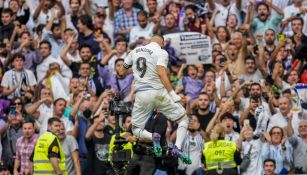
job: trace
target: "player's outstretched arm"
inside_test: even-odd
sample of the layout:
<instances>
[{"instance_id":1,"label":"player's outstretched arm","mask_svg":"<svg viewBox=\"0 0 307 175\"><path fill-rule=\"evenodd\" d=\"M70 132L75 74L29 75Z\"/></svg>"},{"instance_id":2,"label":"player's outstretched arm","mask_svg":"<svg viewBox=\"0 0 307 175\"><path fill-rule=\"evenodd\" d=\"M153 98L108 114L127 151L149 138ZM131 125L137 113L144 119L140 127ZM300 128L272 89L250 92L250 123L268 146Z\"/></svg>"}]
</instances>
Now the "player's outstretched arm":
<instances>
[{"instance_id":1,"label":"player's outstretched arm","mask_svg":"<svg viewBox=\"0 0 307 175\"><path fill-rule=\"evenodd\" d=\"M173 89L167 75L167 71L165 67L160 65L157 65L157 74L158 74L162 84L163 84L167 91L169 92L173 91Z\"/></svg>"},{"instance_id":2,"label":"player's outstretched arm","mask_svg":"<svg viewBox=\"0 0 307 175\"><path fill-rule=\"evenodd\" d=\"M176 94L172 87L167 75L167 72L166 67L159 65L157 65L157 73L159 76L161 82L173 100L175 102L180 102L181 98L181 97Z\"/></svg>"},{"instance_id":3,"label":"player's outstretched arm","mask_svg":"<svg viewBox=\"0 0 307 175\"><path fill-rule=\"evenodd\" d=\"M130 73L131 71L130 67L131 68L133 63L132 60L132 55L133 51L131 51L125 59L124 63L121 67L118 73L120 77L121 76L124 76Z\"/></svg>"}]
</instances>

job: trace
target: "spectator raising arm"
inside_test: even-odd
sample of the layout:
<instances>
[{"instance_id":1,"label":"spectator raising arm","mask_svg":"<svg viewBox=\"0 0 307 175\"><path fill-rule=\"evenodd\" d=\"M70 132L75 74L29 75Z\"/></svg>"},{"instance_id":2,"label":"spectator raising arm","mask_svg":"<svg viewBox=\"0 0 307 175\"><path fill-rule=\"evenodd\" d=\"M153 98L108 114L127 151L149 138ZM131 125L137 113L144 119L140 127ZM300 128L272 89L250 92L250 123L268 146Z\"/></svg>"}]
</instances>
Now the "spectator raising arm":
<instances>
[{"instance_id":1,"label":"spectator raising arm","mask_svg":"<svg viewBox=\"0 0 307 175\"><path fill-rule=\"evenodd\" d=\"M90 140L94 135L95 130L99 123L105 120L105 116L109 115L108 114L107 112L101 112L99 116L98 120L95 121L91 126L86 133L85 138L86 140Z\"/></svg>"},{"instance_id":2,"label":"spectator raising arm","mask_svg":"<svg viewBox=\"0 0 307 175\"><path fill-rule=\"evenodd\" d=\"M241 9L242 0L236 0L235 4L236 2L236 7L238 10L242 10Z\"/></svg>"},{"instance_id":3,"label":"spectator raising arm","mask_svg":"<svg viewBox=\"0 0 307 175\"><path fill-rule=\"evenodd\" d=\"M276 11L274 12L277 12L280 16L284 16L284 14L283 10L278 7L268 0L264 0L265 3L274 10Z\"/></svg>"},{"instance_id":4,"label":"spectator raising arm","mask_svg":"<svg viewBox=\"0 0 307 175\"><path fill-rule=\"evenodd\" d=\"M69 41L66 47L64 47L64 49L62 51L60 56L63 61L68 67L71 66L72 62L67 56L67 54L69 51L72 45L72 44L76 38L77 34L75 32L69 39Z\"/></svg>"},{"instance_id":5,"label":"spectator raising arm","mask_svg":"<svg viewBox=\"0 0 307 175\"><path fill-rule=\"evenodd\" d=\"M78 150L74 150L71 154L72 155L72 159L74 164L74 168L76 172L76 175L81 175L81 170L79 158L79 154Z\"/></svg>"},{"instance_id":6,"label":"spectator raising arm","mask_svg":"<svg viewBox=\"0 0 307 175\"><path fill-rule=\"evenodd\" d=\"M56 0L56 4L60 11L58 15L58 17L60 17L64 15L65 15L65 9L61 1L62 0Z\"/></svg>"},{"instance_id":7,"label":"spectator raising arm","mask_svg":"<svg viewBox=\"0 0 307 175\"><path fill-rule=\"evenodd\" d=\"M51 103L53 101L51 97L48 97L44 98L40 100L39 100L31 105L25 109L28 114L32 116L36 119L38 119L40 115L40 111L39 113L38 108L39 108L41 104L46 103Z\"/></svg>"},{"instance_id":8,"label":"spectator raising arm","mask_svg":"<svg viewBox=\"0 0 307 175\"><path fill-rule=\"evenodd\" d=\"M207 1L209 9L213 11L214 9L215 11L216 6L214 1L213 0L209 0Z\"/></svg>"},{"instance_id":9,"label":"spectator raising arm","mask_svg":"<svg viewBox=\"0 0 307 175\"><path fill-rule=\"evenodd\" d=\"M35 10L33 16L32 16L34 21L36 21L41 12L42 11L45 4L45 1L47 0L41 0L41 1L38 6Z\"/></svg>"},{"instance_id":10,"label":"spectator raising arm","mask_svg":"<svg viewBox=\"0 0 307 175\"><path fill-rule=\"evenodd\" d=\"M292 125L292 119L293 115L291 111L287 116L288 120L287 127L287 137L289 138L293 136L294 132Z\"/></svg>"}]
</instances>

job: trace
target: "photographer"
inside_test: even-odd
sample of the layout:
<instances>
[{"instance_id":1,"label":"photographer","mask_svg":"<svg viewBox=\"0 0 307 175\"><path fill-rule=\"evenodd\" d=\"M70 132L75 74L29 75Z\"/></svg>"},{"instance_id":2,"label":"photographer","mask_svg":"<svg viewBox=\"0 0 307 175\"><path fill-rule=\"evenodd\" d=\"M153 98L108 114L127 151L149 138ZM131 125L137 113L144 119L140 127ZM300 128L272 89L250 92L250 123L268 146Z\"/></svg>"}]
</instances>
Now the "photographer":
<instances>
[{"instance_id":1,"label":"photographer","mask_svg":"<svg viewBox=\"0 0 307 175\"><path fill-rule=\"evenodd\" d=\"M112 135L111 138L109 150L109 160L111 161L113 169L115 173L115 174L119 174L123 173L126 169L128 161L130 160L133 155L133 144L135 143L136 139L131 133L126 130L127 131L121 131L125 128L120 128L121 130L119 134L118 136L118 130L115 130L115 134ZM125 121L127 120L126 118Z\"/></svg>"},{"instance_id":2,"label":"photographer","mask_svg":"<svg viewBox=\"0 0 307 175\"><path fill-rule=\"evenodd\" d=\"M104 132L109 135L111 136L115 134L116 132L116 121L117 123L116 119L117 120L115 116L113 115L108 115L110 114L106 111L108 116L107 117L108 124L104 127ZM123 128L120 128L120 132L123 132Z\"/></svg>"}]
</instances>

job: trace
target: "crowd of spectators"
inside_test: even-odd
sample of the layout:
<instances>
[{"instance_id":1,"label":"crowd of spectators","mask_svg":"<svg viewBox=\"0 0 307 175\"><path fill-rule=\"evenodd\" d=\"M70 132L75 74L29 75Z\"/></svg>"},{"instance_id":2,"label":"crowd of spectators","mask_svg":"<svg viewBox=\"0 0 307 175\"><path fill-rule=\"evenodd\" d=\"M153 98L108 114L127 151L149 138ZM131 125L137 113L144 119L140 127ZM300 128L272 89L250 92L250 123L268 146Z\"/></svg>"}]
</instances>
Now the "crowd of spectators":
<instances>
[{"instance_id":1,"label":"crowd of spectators","mask_svg":"<svg viewBox=\"0 0 307 175\"><path fill-rule=\"evenodd\" d=\"M112 172L108 157L110 140L115 131L116 117L109 112L109 105L116 93L128 104L134 105L133 73L121 77L118 73L129 51L139 46L148 44L152 36L156 34L162 35L184 32L197 32L210 37L212 48L212 64L186 65L184 61L170 58L174 55L169 50L170 60L168 66L170 80L176 91L182 98L181 103L185 106L191 121L183 149L192 159L192 165L186 165L179 161L177 168L182 174L191 174L199 168L204 168L203 144L207 141L214 125L221 123L225 128L225 139L236 142L242 158L249 153L251 161L246 170L240 174L253 175L265 174L270 171L277 174L290 172L300 174L307 174L307 57L307 7L301 0L135 0L0 0L0 74L1 88L0 111L0 156L2 163L0 171L18 174L31 173L31 163L29 159L39 135L47 130L48 118L55 117L60 118L63 123L59 137L66 157L66 166L69 174L103 174ZM167 121L166 139L168 144L174 143L176 126L173 122ZM128 133L132 116L126 116L120 120L122 131L127 131L125 137L130 141L136 140Z\"/></svg>"}]
</instances>

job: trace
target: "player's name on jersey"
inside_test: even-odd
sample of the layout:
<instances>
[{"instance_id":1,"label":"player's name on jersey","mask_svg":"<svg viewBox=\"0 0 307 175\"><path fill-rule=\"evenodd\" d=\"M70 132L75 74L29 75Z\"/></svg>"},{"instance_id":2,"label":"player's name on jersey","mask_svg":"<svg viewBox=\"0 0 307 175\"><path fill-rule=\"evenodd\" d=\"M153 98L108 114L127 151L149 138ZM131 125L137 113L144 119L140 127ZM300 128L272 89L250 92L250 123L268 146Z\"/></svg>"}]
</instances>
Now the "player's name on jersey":
<instances>
[{"instance_id":1,"label":"player's name on jersey","mask_svg":"<svg viewBox=\"0 0 307 175\"><path fill-rule=\"evenodd\" d=\"M136 53L142 52L146 52L150 54L150 55L154 52L152 50L145 48L141 48L143 47L139 48L136 49Z\"/></svg>"}]
</instances>

